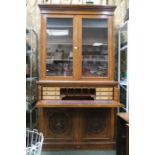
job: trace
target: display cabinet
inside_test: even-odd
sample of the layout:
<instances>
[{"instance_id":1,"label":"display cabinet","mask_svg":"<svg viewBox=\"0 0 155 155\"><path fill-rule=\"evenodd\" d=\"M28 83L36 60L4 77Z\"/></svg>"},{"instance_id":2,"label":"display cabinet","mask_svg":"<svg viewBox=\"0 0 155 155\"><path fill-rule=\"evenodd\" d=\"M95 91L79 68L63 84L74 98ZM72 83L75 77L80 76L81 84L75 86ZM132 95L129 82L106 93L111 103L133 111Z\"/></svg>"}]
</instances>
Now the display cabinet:
<instances>
[{"instance_id":1,"label":"display cabinet","mask_svg":"<svg viewBox=\"0 0 155 155\"><path fill-rule=\"evenodd\" d=\"M120 102L124 104L124 108L123 106L122 111L127 112L129 111L129 106L128 89L128 36L127 38L128 32L128 21L127 21L121 25L118 31L118 78L120 93Z\"/></svg>"},{"instance_id":2,"label":"display cabinet","mask_svg":"<svg viewBox=\"0 0 155 155\"><path fill-rule=\"evenodd\" d=\"M117 81L114 81L114 76L113 29L113 14L116 6L83 5L43 5L39 5L41 13L41 38L40 63L40 74L38 84L38 100L37 105L39 113L39 129L44 133L45 139L43 149L111 149L115 148L115 110L122 105L118 101L118 85Z\"/></svg>"},{"instance_id":3,"label":"display cabinet","mask_svg":"<svg viewBox=\"0 0 155 155\"><path fill-rule=\"evenodd\" d=\"M26 29L26 104L27 106L26 111L27 115L26 116L26 126L30 128L33 128L33 125L35 121L36 117L35 118L36 113L35 108L35 104L37 100L37 87L36 82L38 79L38 69L37 52L37 35L33 29Z\"/></svg>"}]
</instances>

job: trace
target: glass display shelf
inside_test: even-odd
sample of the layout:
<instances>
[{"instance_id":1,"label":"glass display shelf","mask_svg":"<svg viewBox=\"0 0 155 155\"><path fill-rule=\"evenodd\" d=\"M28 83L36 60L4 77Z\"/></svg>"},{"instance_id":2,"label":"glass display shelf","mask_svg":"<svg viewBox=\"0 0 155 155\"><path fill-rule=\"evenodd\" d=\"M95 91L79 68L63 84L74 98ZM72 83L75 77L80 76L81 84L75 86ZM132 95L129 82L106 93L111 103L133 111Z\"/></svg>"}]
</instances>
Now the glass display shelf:
<instances>
[{"instance_id":1,"label":"glass display shelf","mask_svg":"<svg viewBox=\"0 0 155 155\"><path fill-rule=\"evenodd\" d=\"M35 106L37 99L37 86L36 82L38 79L38 46L38 42L37 33L32 29L26 29L26 126L31 129L33 128L33 124L35 123L36 117L36 113Z\"/></svg>"},{"instance_id":2,"label":"glass display shelf","mask_svg":"<svg viewBox=\"0 0 155 155\"><path fill-rule=\"evenodd\" d=\"M128 31L128 21L127 21L121 25L118 31L118 79L120 94L119 99L120 97L120 102L124 104L124 106L123 111L124 111L128 112L129 110L129 106L128 89L128 35L127 37Z\"/></svg>"}]
</instances>

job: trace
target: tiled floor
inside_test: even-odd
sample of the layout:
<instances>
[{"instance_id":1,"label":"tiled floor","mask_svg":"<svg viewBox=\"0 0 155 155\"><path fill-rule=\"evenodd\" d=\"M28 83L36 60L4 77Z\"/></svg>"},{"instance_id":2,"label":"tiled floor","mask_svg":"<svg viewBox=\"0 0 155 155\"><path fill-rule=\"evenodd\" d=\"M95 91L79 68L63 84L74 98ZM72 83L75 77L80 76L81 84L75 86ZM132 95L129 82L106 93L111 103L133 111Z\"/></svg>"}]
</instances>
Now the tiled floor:
<instances>
[{"instance_id":1,"label":"tiled floor","mask_svg":"<svg viewBox=\"0 0 155 155\"><path fill-rule=\"evenodd\" d=\"M53 151L51 152L42 152L42 154L40 155L116 155L116 152L114 151Z\"/></svg>"}]
</instances>

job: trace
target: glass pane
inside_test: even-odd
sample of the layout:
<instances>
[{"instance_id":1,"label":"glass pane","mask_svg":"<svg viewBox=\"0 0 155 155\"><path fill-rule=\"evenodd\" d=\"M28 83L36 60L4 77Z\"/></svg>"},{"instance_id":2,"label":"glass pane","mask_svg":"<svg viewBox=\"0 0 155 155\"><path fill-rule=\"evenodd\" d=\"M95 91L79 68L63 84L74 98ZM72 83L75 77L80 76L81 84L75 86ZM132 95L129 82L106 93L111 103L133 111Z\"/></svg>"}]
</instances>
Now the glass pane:
<instances>
[{"instance_id":1,"label":"glass pane","mask_svg":"<svg viewBox=\"0 0 155 155\"><path fill-rule=\"evenodd\" d=\"M120 70L121 74L120 72L120 80L125 82L127 78L127 52L126 51L122 51L121 54L121 63L120 68L121 66Z\"/></svg>"},{"instance_id":2,"label":"glass pane","mask_svg":"<svg viewBox=\"0 0 155 155\"><path fill-rule=\"evenodd\" d=\"M86 77L107 77L108 75L108 42L107 38L108 34L107 23L107 19L83 19L82 26L82 38L83 42L82 51L82 75Z\"/></svg>"},{"instance_id":3,"label":"glass pane","mask_svg":"<svg viewBox=\"0 0 155 155\"><path fill-rule=\"evenodd\" d=\"M126 86L122 86L124 87L120 87L120 104L121 102L124 106L123 110L124 110L128 107L126 106L127 102L127 95Z\"/></svg>"},{"instance_id":4,"label":"glass pane","mask_svg":"<svg viewBox=\"0 0 155 155\"><path fill-rule=\"evenodd\" d=\"M127 80L127 46L128 48L127 41L128 41L127 34L127 24L121 29L120 36L120 42L121 40L120 44L121 48L120 46L121 53L120 51L120 59L121 57L120 61L121 59L120 64L120 79L122 82L126 82Z\"/></svg>"},{"instance_id":5,"label":"glass pane","mask_svg":"<svg viewBox=\"0 0 155 155\"><path fill-rule=\"evenodd\" d=\"M72 76L73 70L73 55L72 50L73 44L72 39L73 41L73 23L72 19L57 18L53 19L52 18L48 18L47 20L46 39L46 75L49 76Z\"/></svg>"}]
</instances>

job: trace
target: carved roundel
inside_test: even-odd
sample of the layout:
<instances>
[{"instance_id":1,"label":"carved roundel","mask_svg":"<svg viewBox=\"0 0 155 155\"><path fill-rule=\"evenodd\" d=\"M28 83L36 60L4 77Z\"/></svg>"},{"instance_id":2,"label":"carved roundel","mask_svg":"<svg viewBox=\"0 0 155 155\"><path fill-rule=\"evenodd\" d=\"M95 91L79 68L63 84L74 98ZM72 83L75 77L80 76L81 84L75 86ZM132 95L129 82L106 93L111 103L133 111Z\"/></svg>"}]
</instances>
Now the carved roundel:
<instances>
[{"instance_id":1,"label":"carved roundel","mask_svg":"<svg viewBox=\"0 0 155 155\"><path fill-rule=\"evenodd\" d=\"M55 134L62 134L66 132L69 127L69 119L68 115L64 112L54 112L49 118L49 127L51 131Z\"/></svg>"},{"instance_id":2,"label":"carved roundel","mask_svg":"<svg viewBox=\"0 0 155 155\"><path fill-rule=\"evenodd\" d=\"M106 122L104 114L96 111L97 112L88 112L87 114L86 129L88 133L99 133L103 131L105 127L105 122L106 124L105 120Z\"/></svg>"}]
</instances>

